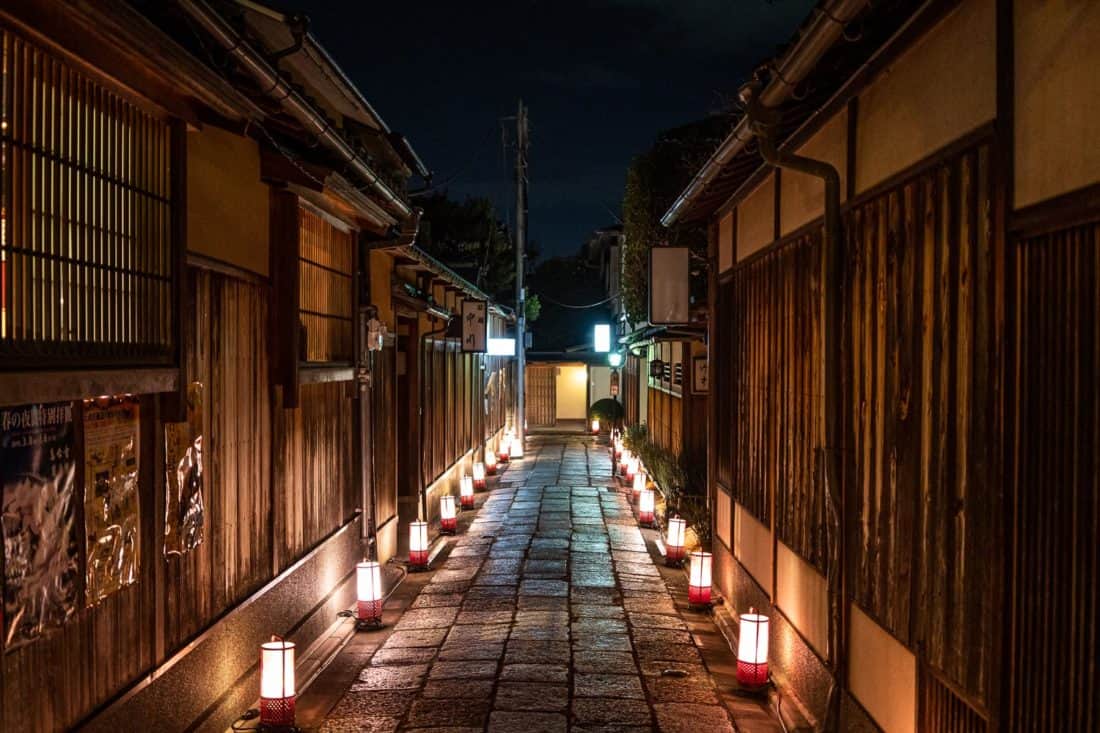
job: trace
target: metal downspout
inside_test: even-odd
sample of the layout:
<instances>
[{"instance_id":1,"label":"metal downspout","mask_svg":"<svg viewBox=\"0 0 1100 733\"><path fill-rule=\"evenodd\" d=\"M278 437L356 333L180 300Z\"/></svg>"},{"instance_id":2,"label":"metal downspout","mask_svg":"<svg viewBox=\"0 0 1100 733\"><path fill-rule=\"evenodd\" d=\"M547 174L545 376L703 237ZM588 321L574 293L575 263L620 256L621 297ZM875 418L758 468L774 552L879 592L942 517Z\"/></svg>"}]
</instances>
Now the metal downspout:
<instances>
[{"instance_id":1,"label":"metal downspout","mask_svg":"<svg viewBox=\"0 0 1100 733\"><path fill-rule=\"evenodd\" d=\"M756 135L762 157L769 165L796 171L822 179L825 186L825 209L822 253L825 285L822 289L825 319L823 339L824 346L825 422L825 475L829 512L828 535L830 608L829 635L834 664L834 685L829 697L826 730L840 731L841 689L845 686L847 659L847 600L845 503L840 480L840 365L842 346L840 334L843 263L842 227L840 213L840 175L830 163L778 149L774 139L774 127L780 117L777 110L764 104L760 92L762 83L758 78L743 87L740 94L752 132Z\"/></svg>"},{"instance_id":2,"label":"metal downspout","mask_svg":"<svg viewBox=\"0 0 1100 733\"><path fill-rule=\"evenodd\" d=\"M224 50L235 58L257 82L265 95L279 104L310 132L328 149L339 157L366 182L392 212L403 220L411 216L412 210L381 178L342 137L334 132L332 125L319 114L260 53L250 46L230 24L210 7L204 0L176 0L179 6L222 46Z\"/></svg>"}]
</instances>

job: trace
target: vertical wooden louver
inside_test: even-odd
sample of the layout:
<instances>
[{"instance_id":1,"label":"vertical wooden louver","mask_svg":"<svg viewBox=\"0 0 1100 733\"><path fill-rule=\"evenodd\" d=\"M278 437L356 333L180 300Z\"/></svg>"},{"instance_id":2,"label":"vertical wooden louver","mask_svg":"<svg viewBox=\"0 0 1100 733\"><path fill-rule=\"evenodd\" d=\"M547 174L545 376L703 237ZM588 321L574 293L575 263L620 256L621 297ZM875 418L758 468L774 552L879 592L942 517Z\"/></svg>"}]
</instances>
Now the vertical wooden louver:
<instances>
[{"instance_id":1,"label":"vertical wooden louver","mask_svg":"<svg viewBox=\"0 0 1100 733\"><path fill-rule=\"evenodd\" d=\"M300 238L299 242L300 272L299 284L300 300L300 318L305 331L305 348L304 361L314 363L337 362L351 362L353 355L353 310L352 285L354 236L351 232L335 225L310 209L302 207L299 216Z\"/></svg>"},{"instance_id":2,"label":"vertical wooden louver","mask_svg":"<svg viewBox=\"0 0 1100 733\"><path fill-rule=\"evenodd\" d=\"M0 356L7 365L72 365L73 361L134 364L163 363L171 358L173 267L171 254L170 125L1 26L2 86L0 130L3 204L0 243Z\"/></svg>"}]
</instances>

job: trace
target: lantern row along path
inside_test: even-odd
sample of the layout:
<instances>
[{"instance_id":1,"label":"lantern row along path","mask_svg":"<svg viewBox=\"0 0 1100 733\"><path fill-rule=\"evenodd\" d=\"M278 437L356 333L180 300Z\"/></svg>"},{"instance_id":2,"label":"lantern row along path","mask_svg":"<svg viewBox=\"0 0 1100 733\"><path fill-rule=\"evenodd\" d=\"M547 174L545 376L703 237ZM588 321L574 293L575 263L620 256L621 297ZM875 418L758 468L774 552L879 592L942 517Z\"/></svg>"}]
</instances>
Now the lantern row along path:
<instances>
[{"instance_id":1,"label":"lantern row along path","mask_svg":"<svg viewBox=\"0 0 1100 733\"><path fill-rule=\"evenodd\" d=\"M299 700L299 725L332 733L347 731L396 731L552 733L568 731L763 732L782 731L765 702L731 695L737 661L709 615L688 610L686 573L657 564L656 531L639 529L627 491L620 491L605 444L579 436L531 436L526 458L507 465L479 497L479 510L461 514L459 533L435 559L429 572L411 574L386 605L386 630L359 632Z\"/></svg>"}]
</instances>

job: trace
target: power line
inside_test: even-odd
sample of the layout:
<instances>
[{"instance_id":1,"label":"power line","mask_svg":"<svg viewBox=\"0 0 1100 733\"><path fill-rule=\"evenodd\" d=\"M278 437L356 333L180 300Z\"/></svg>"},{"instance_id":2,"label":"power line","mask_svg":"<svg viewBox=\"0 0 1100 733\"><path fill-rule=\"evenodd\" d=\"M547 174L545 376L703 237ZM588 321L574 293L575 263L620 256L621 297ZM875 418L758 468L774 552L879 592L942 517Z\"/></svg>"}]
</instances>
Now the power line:
<instances>
[{"instance_id":1,"label":"power line","mask_svg":"<svg viewBox=\"0 0 1100 733\"><path fill-rule=\"evenodd\" d=\"M581 305L563 303L555 300L539 292L538 295L540 302L544 300L550 303L564 308L580 310L597 307L604 305L618 298L619 294L616 294L597 302L589 304Z\"/></svg>"}]
</instances>

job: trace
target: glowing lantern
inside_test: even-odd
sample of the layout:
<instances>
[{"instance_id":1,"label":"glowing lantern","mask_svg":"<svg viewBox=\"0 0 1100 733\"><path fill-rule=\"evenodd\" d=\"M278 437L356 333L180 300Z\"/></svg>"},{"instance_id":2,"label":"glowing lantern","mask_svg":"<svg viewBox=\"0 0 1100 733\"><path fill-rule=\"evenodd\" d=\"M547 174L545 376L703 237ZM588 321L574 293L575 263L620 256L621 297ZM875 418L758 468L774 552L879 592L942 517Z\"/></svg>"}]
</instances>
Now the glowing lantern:
<instances>
[{"instance_id":1,"label":"glowing lantern","mask_svg":"<svg viewBox=\"0 0 1100 733\"><path fill-rule=\"evenodd\" d=\"M377 561L363 561L356 565L357 591L357 620L367 622L380 622L382 615L383 599L381 581L380 565Z\"/></svg>"},{"instance_id":2,"label":"glowing lantern","mask_svg":"<svg viewBox=\"0 0 1100 733\"><path fill-rule=\"evenodd\" d=\"M591 431L593 435L598 435L600 432L600 423L599 419L595 418L591 420Z\"/></svg>"},{"instance_id":3,"label":"glowing lantern","mask_svg":"<svg viewBox=\"0 0 1100 733\"><path fill-rule=\"evenodd\" d=\"M271 641L261 644L260 667L260 696L261 700L260 719L262 725L280 727L293 726L295 718L295 670L294 666L295 644L273 635Z\"/></svg>"},{"instance_id":4,"label":"glowing lantern","mask_svg":"<svg viewBox=\"0 0 1100 733\"><path fill-rule=\"evenodd\" d=\"M426 568L428 563L428 526L426 522L417 520L410 523L410 540L409 563L413 568L422 569Z\"/></svg>"},{"instance_id":5,"label":"glowing lantern","mask_svg":"<svg viewBox=\"0 0 1100 733\"><path fill-rule=\"evenodd\" d=\"M511 442L511 438L507 436L503 436L499 442L497 450L497 458L499 463L508 463L510 459Z\"/></svg>"},{"instance_id":6,"label":"glowing lantern","mask_svg":"<svg viewBox=\"0 0 1100 733\"><path fill-rule=\"evenodd\" d=\"M625 477L629 481L633 481L639 470L639 459L631 455L627 462Z\"/></svg>"},{"instance_id":7,"label":"glowing lantern","mask_svg":"<svg viewBox=\"0 0 1100 733\"><path fill-rule=\"evenodd\" d=\"M455 500L454 495L448 494L440 497L441 531L448 534L454 534L457 527Z\"/></svg>"},{"instance_id":8,"label":"glowing lantern","mask_svg":"<svg viewBox=\"0 0 1100 733\"><path fill-rule=\"evenodd\" d=\"M616 437L613 444L613 461L619 461L623 452L623 444L621 438Z\"/></svg>"},{"instance_id":9,"label":"glowing lantern","mask_svg":"<svg viewBox=\"0 0 1100 733\"><path fill-rule=\"evenodd\" d=\"M690 555L689 603L693 605L709 605L711 597L712 569L712 556L710 552L694 551Z\"/></svg>"},{"instance_id":10,"label":"glowing lantern","mask_svg":"<svg viewBox=\"0 0 1100 733\"><path fill-rule=\"evenodd\" d=\"M513 436L511 439L509 453L510 457L517 459L522 459L524 456L524 450L523 441L517 436Z\"/></svg>"},{"instance_id":11,"label":"glowing lantern","mask_svg":"<svg viewBox=\"0 0 1100 733\"><path fill-rule=\"evenodd\" d=\"M666 541L666 565L678 565L682 560L684 555L684 551L686 528L686 521L679 517L674 517L668 520L668 529Z\"/></svg>"},{"instance_id":12,"label":"glowing lantern","mask_svg":"<svg viewBox=\"0 0 1100 733\"><path fill-rule=\"evenodd\" d=\"M463 475L460 481L460 489L461 505L463 509L473 509L475 500L473 479L468 475Z\"/></svg>"},{"instance_id":13,"label":"glowing lantern","mask_svg":"<svg viewBox=\"0 0 1100 733\"><path fill-rule=\"evenodd\" d=\"M758 687L767 683L768 675L769 620L767 616L757 613L750 607L750 613L740 614L740 630L738 648L736 677L740 684L751 687Z\"/></svg>"},{"instance_id":14,"label":"glowing lantern","mask_svg":"<svg viewBox=\"0 0 1100 733\"><path fill-rule=\"evenodd\" d=\"M653 489L646 488L641 491L639 497L639 523L646 525L652 525L654 521L654 511L655 497Z\"/></svg>"},{"instance_id":15,"label":"glowing lantern","mask_svg":"<svg viewBox=\"0 0 1100 733\"><path fill-rule=\"evenodd\" d=\"M639 471L633 475L632 484L633 499L637 501L641 493L646 489L647 483L647 475L643 472Z\"/></svg>"},{"instance_id":16,"label":"glowing lantern","mask_svg":"<svg viewBox=\"0 0 1100 733\"><path fill-rule=\"evenodd\" d=\"M486 451L484 458L485 458L484 463L486 475L496 475L497 469L497 455L491 451Z\"/></svg>"},{"instance_id":17,"label":"glowing lantern","mask_svg":"<svg viewBox=\"0 0 1100 733\"><path fill-rule=\"evenodd\" d=\"M621 452L620 461L620 473L626 475L629 464L632 454L630 450L624 447Z\"/></svg>"},{"instance_id":18,"label":"glowing lantern","mask_svg":"<svg viewBox=\"0 0 1100 733\"><path fill-rule=\"evenodd\" d=\"M479 461L474 463L472 469L474 490L486 490L486 468L484 463Z\"/></svg>"}]
</instances>

